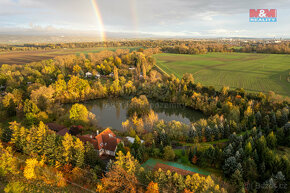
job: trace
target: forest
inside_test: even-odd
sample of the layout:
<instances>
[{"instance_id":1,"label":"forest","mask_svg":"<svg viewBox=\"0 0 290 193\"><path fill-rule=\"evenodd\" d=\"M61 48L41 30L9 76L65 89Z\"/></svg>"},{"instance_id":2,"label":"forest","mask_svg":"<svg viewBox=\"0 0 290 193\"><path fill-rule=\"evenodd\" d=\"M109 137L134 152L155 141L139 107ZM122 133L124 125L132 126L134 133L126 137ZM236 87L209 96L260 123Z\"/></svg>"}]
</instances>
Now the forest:
<instances>
[{"instance_id":1,"label":"forest","mask_svg":"<svg viewBox=\"0 0 290 193\"><path fill-rule=\"evenodd\" d=\"M20 65L9 65L3 64L0 68L0 85L1 89L0 104L0 188L7 192L32 192L40 190L44 192L78 192L82 191L101 192L218 192L286 192L290 190L290 167L289 154L281 153L285 149L290 148L289 101L279 97L274 92L264 93L248 93L242 88L232 90L225 86L220 90L195 82L194 75L185 72L181 78L164 74L156 67L153 55L162 52L186 54L204 54L208 52L250 52L290 54L289 43L255 45L251 43L235 42L236 45L214 42L166 41L145 41L61 44L10 46L1 46L2 51L45 49L106 46L139 46L144 47L131 52L127 49L75 55L58 56L52 59ZM127 112L127 120L123 122L121 130L111 129L120 137L130 136L135 139L133 143L118 143L115 159L107 163L101 160L92 143L81 141L76 134L91 134L103 129L98 124L94 115L82 104L87 101L103 98L113 99L127 96L131 99ZM174 104L179 104L202 113L208 117L189 124L185 124L174 120L169 122L159 119L155 112L151 109L149 99L153 99ZM218 173L206 176L196 174L184 175L168 170L146 168L141 165L151 157L171 161L177 160L181 156L186 159L184 161L202 168L210 168ZM55 122L70 128L77 125L82 126L74 132L62 136L49 129L47 123ZM187 146L180 156L173 149L178 146ZM65 104L73 104L68 113L64 111Z\"/></svg>"}]
</instances>

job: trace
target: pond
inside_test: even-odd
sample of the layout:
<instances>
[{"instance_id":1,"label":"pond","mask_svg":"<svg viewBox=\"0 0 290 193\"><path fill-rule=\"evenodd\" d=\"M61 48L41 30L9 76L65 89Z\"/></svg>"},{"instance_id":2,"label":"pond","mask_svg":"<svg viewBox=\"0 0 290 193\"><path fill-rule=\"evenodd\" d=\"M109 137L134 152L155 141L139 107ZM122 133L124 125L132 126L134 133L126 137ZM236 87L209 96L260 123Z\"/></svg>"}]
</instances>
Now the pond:
<instances>
[{"instance_id":1,"label":"pond","mask_svg":"<svg viewBox=\"0 0 290 193\"><path fill-rule=\"evenodd\" d=\"M149 158L146 162L142 164L142 167L153 168L154 168L156 164L163 164L177 168L188 171L201 174L206 176L211 174L207 171L196 166L189 166L175 162L161 160L159 159Z\"/></svg>"},{"instance_id":2,"label":"pond","mask_svg":"<svg viewBox=\"0 0 290 193\"><path fill-rule=\"evenodd\" d=\"M91 112L95 114L98 122L98 125L104 128L109 127L115 129L120 130L122 126L122 122L126 121L127 117L127 109L130 103L130 99L120 98L111 98L109 99L98 99L90 101L83 103L87 108ZM158 102L154 100L149 100L151 107L158 115L159 120L171 121L174 120L182 122L186 124L190 124L190 122L193 122L205 117L202 113L189 108L179 104L175 104L162 102ZM66 108L71 108L71 105L68 107Z\"/></svg>"}]
</instances>

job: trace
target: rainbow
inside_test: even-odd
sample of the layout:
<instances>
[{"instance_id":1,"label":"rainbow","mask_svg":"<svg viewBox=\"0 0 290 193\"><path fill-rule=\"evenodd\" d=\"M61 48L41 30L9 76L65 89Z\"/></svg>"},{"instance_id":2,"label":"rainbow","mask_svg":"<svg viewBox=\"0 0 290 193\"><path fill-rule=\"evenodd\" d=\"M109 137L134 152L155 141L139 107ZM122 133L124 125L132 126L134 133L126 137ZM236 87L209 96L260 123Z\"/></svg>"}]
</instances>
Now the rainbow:
<instances>
[{"instance_id":1,"label":"rainbow","mask_svg":"<svg viewBox=\"0 0 290 193\"><path fill-rule=\"evenodd\" d=\"M131 15L133 20L133 24L135 33L138 33L139 28L138 23L138 15L136 10L137 10L136 0L130 0Z\"/></svg>"},{"instance_id":2,"label":"rainbow","mask_svg":"<svg viewBox=\"0 0 290 193\"><path fill-rule=\"evenodd\" d=\"M91 0L91 2L93 6L96 17L98 22L98 26L101 38L101 41L106 41L105 27L104 26L100 10L99 9L97 2L97 0Z\"/></svg>"}]
</instances>

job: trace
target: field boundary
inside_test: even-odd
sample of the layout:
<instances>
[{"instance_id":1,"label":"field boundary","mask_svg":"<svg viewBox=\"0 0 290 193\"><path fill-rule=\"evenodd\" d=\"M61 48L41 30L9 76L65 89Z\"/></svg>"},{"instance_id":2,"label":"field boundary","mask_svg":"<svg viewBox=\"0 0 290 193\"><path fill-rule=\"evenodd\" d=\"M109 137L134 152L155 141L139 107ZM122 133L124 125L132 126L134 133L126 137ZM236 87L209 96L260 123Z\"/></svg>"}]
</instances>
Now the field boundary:
<instances>
[{"instance_id":1,"label":"field boundary","mask_svg":"<svg viewBox=\"0 0 290 193\"><path fill-rule=\"evenodd\" d=\"M164 74L165 75L169 76L170 75L166 72L160 67L156 64L153 66L156 67L158 71Z\"/></svg>"}]
</instances>

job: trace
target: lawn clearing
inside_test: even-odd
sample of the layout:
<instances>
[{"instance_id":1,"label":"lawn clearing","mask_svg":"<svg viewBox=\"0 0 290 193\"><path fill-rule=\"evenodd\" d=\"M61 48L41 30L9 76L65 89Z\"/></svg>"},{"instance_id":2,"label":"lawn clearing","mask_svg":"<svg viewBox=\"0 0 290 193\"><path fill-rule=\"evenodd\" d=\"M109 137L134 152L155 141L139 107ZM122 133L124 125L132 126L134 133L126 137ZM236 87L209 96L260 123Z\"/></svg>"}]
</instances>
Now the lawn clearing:
<instances>
[{"instance_id":1,"label":"lawn clearing","mask_svg":"<svg viewBox=\"0 0 290 193\"><path fill-rule=\"evenodd\" d=\"M146 161L146 162L142 164L142 167L155 170L159 168L161 168L166 171L166 170L170 170L183 174L187 174L192 173L190 174L196 173L207 176L208 175L210 175L210 172L209 172L205 169L192 165L190 166L182 164L176 162L166 161L158 159L151 158Z\"/></svg>"},{"instance_id":2,"label":"lawn clearing","mask_svg":"<svg viewBox=\"0 0 290 193\"><path fill-rule=\"evenodd\" d=\"M290 71L290 55L274 54L237 53L210 53L203 55L166 54L160 54L154 55L157 61L157 66L167 73L169 74L173 74L179 78L181 78L183 74L187 72L194 74L195 82L199 82L206 86L214 86L217 90L224 86L228 86L233 89L238 88L243 88L250 92L262 92L266 93L270 91L273 91L278 94L285 96L290 96L290 84L287 80L287 76Z\"/></svg>"}]
</instances>

